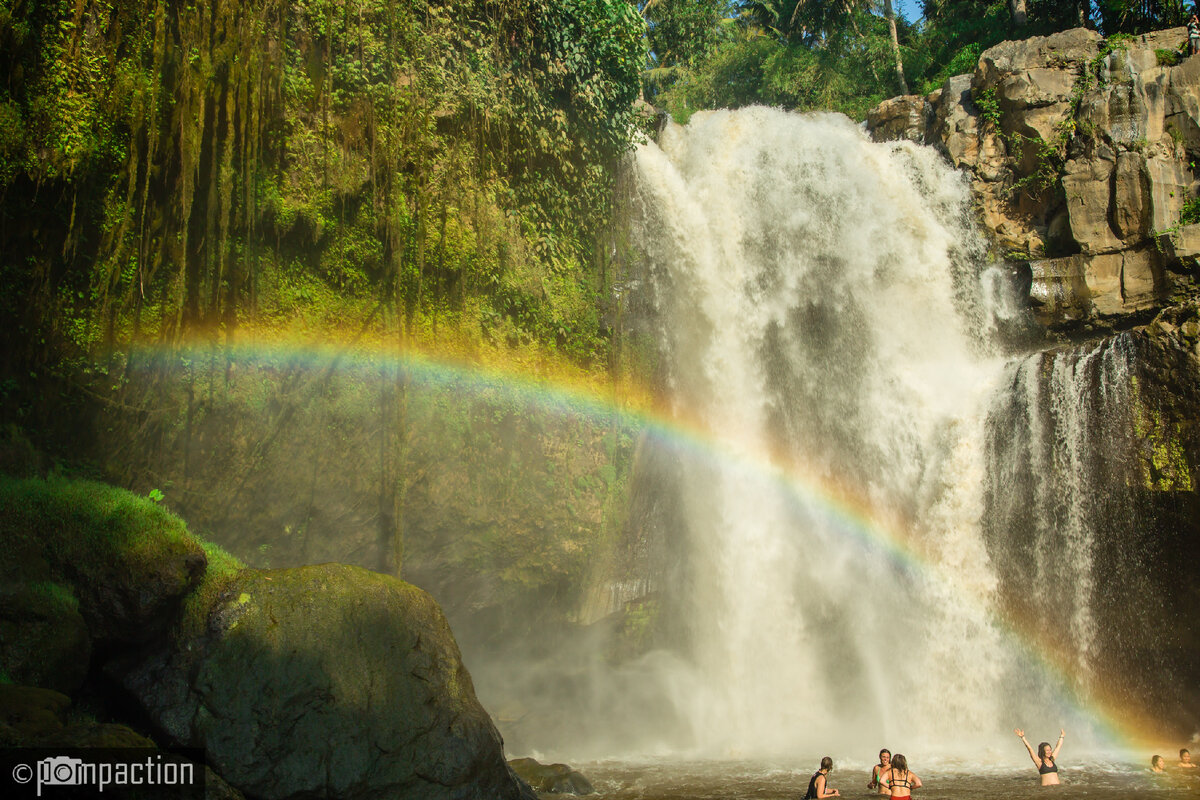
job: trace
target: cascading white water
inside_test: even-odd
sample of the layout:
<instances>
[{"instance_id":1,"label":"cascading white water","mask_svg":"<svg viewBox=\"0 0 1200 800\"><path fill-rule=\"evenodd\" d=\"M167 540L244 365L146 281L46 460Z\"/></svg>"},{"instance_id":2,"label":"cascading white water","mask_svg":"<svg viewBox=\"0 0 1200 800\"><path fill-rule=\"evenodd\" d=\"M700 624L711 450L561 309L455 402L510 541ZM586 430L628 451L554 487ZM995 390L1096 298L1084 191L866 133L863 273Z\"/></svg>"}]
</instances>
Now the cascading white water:
<instances>
[{"instance_id":1,"label":"cascading white water","mask_svg":"<svg viewBox=\"0 0 1200 800\"><path fill-rule=\"evenodd\" d=\"M986 488L990 513L984 521L1000 557L997 566L1013 599L1010 605L1031 619L1042 617L1048 619L1079 683L1088 682L1099 647L1099 622L1095 606L1098 558L1113 562L1112 549L1133 544L1131 506L1123 495L1131 480L1126 461L1135 448L1129 421L1135 357L1128 333L1095 344L1031 355L1006 367L1005 390L996 394L990 414L989 450L995 467L990 471Z\"/></svg>"},{"instance_id":2,"label":"cascading white water","mask_svg":"<svg viewBox=\"0 0 1200 800\"><path fill-rule=\"evenodd\" d=\"M995 310L971 299L988 296L964 180L928 148L873 144L844 116L802 116L755 108L696 115L687 127L672 126L637 153L635 235L646 258L647 288L656 306L674 412L719 442L723 459L681 461L678 488L689 553L683 575L691 626L688 654L673 676L679 713L689 722L693 746L707 754L794 752L883 741L926 747L953 742L965 749L994 739L1023 710L1010 691L1017 660L990 616L997 583L980 528L984 481L984 423L993 384L1002 373L1000 360L988 354L988 333ZM791 480L767 480L755 464L782 468Z\"/></svg>"}]
</instances>

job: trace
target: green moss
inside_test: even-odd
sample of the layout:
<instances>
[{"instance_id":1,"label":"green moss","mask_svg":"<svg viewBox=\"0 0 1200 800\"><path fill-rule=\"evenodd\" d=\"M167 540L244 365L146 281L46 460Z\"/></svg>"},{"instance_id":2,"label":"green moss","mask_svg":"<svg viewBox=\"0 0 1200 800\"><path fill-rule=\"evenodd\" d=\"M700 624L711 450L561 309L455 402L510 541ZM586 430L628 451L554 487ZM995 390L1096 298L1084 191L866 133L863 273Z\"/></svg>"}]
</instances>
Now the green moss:
<instances>
[{"instance_id":1,"label":"green moss","mask_svg":"<svg viewBox=\"0 0 1200 800\"><path fill-rule=\"evenodd\" d=\"M49 581L38 581L31 584L31 590L57 605L77 612L79 608L79 602L77 597L70 587L60 583Z\"/></svg>"},{"instance_id":2,"label":"green moss","mask_svg":"<svg viewBox=\"0 0 1200 800\"><path fill-rule=\"evenodd\" d=\"M54 567L56 574L72 574L87 577L111 566L115 560L129 560L143 565L192 542L181 519L149 499L118 488L97 482L60 479L14 479L0 476L0 540L40 553Z\"/></svg>"},{"instance_id":3,"label":"green moss","mask_svg":"<svg viewBox=\"0 0 1200 800\"><path fill-rule=\"evenodd\" d=\"M1131 381L1133 398L1132 409L1135 436L1146 444L1139 454L1140 473L1143 487L1152 491L1172 492L1177 491L1193 491L1194 487L1190 465L1183 441L1183 431L1180 423L1168 420L1151 404L1146 401L1140 388L1140 383L1135 376Z\"/></svg>"},{"instance_id":4,"label":"green moss","mask_svg":"<svg viewBox=\"0 0 1200 800\"><path fill-rule=\"evenodd\" d=\"M198 638L203 632L207 624L208 616L218 599L230 584L245 567L243 563L217 545L207 542L202 543L209 562L204 576L199 583L183 600L179 624L173 631L173 635L180 641L189 641Z\"/></svg>"}]
</instances>

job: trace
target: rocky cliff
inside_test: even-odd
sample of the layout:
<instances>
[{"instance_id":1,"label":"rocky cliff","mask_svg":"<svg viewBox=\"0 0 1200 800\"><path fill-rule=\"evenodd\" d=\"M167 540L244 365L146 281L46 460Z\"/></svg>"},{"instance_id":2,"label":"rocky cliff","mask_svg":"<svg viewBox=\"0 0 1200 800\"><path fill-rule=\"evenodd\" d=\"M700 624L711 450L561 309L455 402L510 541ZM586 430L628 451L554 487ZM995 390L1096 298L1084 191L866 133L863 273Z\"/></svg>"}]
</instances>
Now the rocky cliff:
<instances>
[{"instance_id":1,"label":"rocky cliff","mask_svg":"<svg viewBox=\"0 0 1200 800\"><path fill-rule=\"evenodd\" d=\"M973 75L959 75L928 96L903 96L886 101L871 111L867 126L876 141L907 139L939 148L949 160L969 173L981 221L1002 256L1028 270L1029 294L1038 320L1054 330L1122 327L1120 320L1145 321L1157 310L1192 294L1200 245L1200 211L1194 165L1200 146L1200 59L1186 56L1186 28L1169 29L1137 37L1102 37L1097 32L1082 28L1000 45L983 52Z\"/></svg>"},{"instance_id":2,"label":"rocky cliff","mask_svg":"<svg viewBox=\"0 0 1200 800\"><path fill-rule=\"evenodd\" d=\"M1200 237L1200 58L1187 55L1184 27L1133 37L1109 37L1084 28L1000 45L983 52L973 75L956 76L931 95L896 97L877 106L867 121L875 141L906 140L935 147L970 178L979 221L997 254L1027 280L1029 305L1050 340L1069 339L1076 343L1016 358L989 414L989 483L982 518L990 556L998 570L1005 614L1011 619L1033 619L1045 607L1086 609L1105 623L1078 636L1064 635L1058 657L1065 663L1087 651L1083 690L1140 709L1179 731L1194 730L1196 701L1197 581L1195 570L1180 569L1199 540L1200 440L1195 422L1200 404L1200 305L1196 285ZM1063 578L1054 569L1030 575L1027 554L1067 551L1072 540L1106 556ZM1064 599L1058 585L1083 584L1075 599Z\"/></svg>"}]
</instances>

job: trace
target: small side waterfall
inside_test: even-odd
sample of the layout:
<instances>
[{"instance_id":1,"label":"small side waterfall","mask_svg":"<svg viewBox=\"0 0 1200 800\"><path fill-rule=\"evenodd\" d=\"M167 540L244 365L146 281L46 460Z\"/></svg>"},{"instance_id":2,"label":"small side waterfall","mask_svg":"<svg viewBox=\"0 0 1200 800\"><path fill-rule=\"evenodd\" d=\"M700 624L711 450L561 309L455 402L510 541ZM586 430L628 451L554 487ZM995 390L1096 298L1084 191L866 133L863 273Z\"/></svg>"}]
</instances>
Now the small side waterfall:
<instances>
[{"instance_id":1,"label":"small side waterfall","mask_svg":"<svg viewBox=\"0 0 1200 800\"><path fill-rule=\"evenodd\" d=\"M637 153L637 243L644 250L675 414L717 442L720 458L679 461L677 479L685 555L673 579L691 635L676 682L697 750L713 754L785 751L899 738L912 742L976 741L1005 727L1012 704L1006 685L1016 663L993 619L997 581L982 534L985 414L1001 361L989 354L989 328L998 309L983 306L986 267L968 216L968 187L931 149L870 143L845 117L794 115L758 108L700 115Z\"/></svg>"},{"instance_id":2,"label":"small side waterfall","mask_svg":"<svg viewBox=\"0 0 1200 800\"><path fill-rule=\"evenodd\" d=\"M1032 628L1052 623L1057 648L1083 681L1089 678L1098 651L1097 562L1132 533L1121 529L1131 521L1128 460L1134 449L1130 416L1134 353L1127 333L1093 346L1036 354L1008 366L1004 390L996 394L988 425L989 464L985 526L1007 596L1007 606Z\"/></svg>"}]
</instances>

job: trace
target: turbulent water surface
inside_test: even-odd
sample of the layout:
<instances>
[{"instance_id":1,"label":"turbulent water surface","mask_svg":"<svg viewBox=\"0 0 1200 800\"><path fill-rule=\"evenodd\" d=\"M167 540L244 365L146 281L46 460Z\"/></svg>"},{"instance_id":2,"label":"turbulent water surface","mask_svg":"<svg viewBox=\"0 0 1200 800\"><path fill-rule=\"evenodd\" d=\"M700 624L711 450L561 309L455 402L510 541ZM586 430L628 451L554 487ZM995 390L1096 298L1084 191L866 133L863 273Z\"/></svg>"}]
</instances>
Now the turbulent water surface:
<instances>
[{"instance_id":1,"label":"turbulent water surface","mask_svg":"<svg viewBox=\"0 0 1200 800\"><path fill-rule=\"evenodd\" d=\"M1032 767L974 765L969 767L960 763L946 763L915 771L926 784L914 794L916 798L953 798L957 800L983 800L994 797L1017 798L1111 800L1133 796L1159 798L1195 797L1200 791L1200 776L1154 774L1137 764L1104 762L1084 763L1063 769L1063 785L1042 788ZM598 793L597 798L617 800L795 800L804 795L811 771L791 766L735 761L726 763L636 763L599 762L582 766ZM866 790L871 765L865 762L838 766L837 762L829 783L845 797L873 798L878 796ZM807 759L815 764L820 759Z\"/></svg>"}]
</instances>

